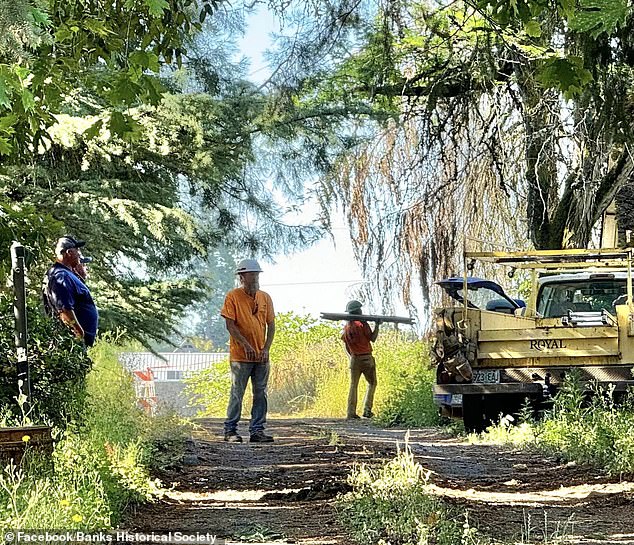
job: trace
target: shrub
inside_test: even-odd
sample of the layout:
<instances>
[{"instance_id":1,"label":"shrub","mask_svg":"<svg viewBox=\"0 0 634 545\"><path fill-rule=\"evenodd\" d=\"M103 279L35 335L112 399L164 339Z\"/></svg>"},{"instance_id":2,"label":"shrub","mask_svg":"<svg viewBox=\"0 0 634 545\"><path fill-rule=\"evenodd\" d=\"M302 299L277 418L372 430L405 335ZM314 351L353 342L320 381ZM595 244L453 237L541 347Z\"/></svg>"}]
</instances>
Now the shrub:
<instances>
[{"instance_id":1,"label":"shrub","mask_svg":"<svg viewBox=\"0 0 634 545\"><path fill-rule=\"evenodd\" d=\"M428 343L420 340L413 340L396 331L387 331L377 339L375 354L377 361L379 388L377 399L378 421L386 425L427 426L439 424L438 407L433 403L432 386L435 379L435 370L430 367Z\"/></svg>"},{"instance_id":2,"label":"shrub","mask_svg":"<svg viewBox=\"0 0 634 545\"><path fill-rule=\"evenodd\" d=\"M74 339L73 335L58 321L48 318L41 312L39 300L29 298L27 311L29 332L28 347L28 358L30 369L32 398L35 404L29 417L36 422L48 423L63 427L82 413L85 400L85 378L91 367L91 362L82 343ZM13 300L7 293L0 293L0 404L3 408L5 419L8 423L20 420L20 408L16 402L17 390L17 376L14 333Z\"/></svg>"},{"instance_id":3,"label":"shrub","mask_svg":"<svg viewBox=\"0 0 634 545\"><path fill-rule=\"evenodd\" d=\"M162 432L156 430L155 421L145 416L137 407L131 378L118 362L119 348L102 339L91 351L95 364L86 381L86 398L83 412L63 430L58 428L54 431L57 438L52 462L30 451L20 467L9 466L0 472L0 527L32 529L70 529L79 528L87 530L109 529L120 520L122 513L130 504L147 501L159 494L158 483L149 477L149 459L154 459ZM174 445L181 436L178 431L174 435Z\"/></svg>"},{"instance_id":4,"label":"shrub","mask_svg":"<svg viewBox=\"0 0 634 545\"><path fill-rule=\"evenodd\" d=\"M195 407L199 407L198 416L220 416L225 413L227 405L231 384L229 359L194 374L185 380L186 386L183 393L189 398L189 405Z\"/></svg>"},{"instance_id":5,"label":"shrub","mask_svg":"<svg viewBox=\"0 0 634 545\"><path fill-rule=\"evenodd\" d=\"M153 427L153 421L138 408L133 383L133 378L121 365L118 359L121 348L116 345L112 338L108 337L97 343L90 353L96 363L87 378L87 389L88 395L85 412L78 430L81 439L89 445L93 452L113 514L116 518L129 504L147 501L157 492L156 484L149 478L148 467L150 457L148 453L148 435Z\"/></svg>"},{"instance_id":6,"label":"shrub","mask_svg":"<svg viewBox=\"0 0 634 545\"><path fill-rule=\"evenodd\" d=\"M433 404L432 387L434 372L428 367L428 353L427 344L423 341L412 339L399 331L391 330L384 326L374 345L374 353L377 364L377 387L373 411L377 416L376 421L383 425L427 426L439 424L437 407ZM314 416L337 417L345 417L349 385L349 363L341 341L337 337L337 343L339 354L336 364L331 366L317 387L316 398L312 406L306 412ZM358 397L360 409L367 386L364 379L361 377Z\"/></svg>"},{"instance_id":7,"label":"shrub","mask_svg":"<svg viewBox=\"0 0 634 545\"><path fill-rule=\"evenodd\" d=\"M272 364L269 385L269 398L271 410L284 413L300 412L313 406L323 383L346 360L340 339L341 333L339 328L331 322L321 322L308 316L299 316L292 313L278 315L276 319L276 336L271 351Z\"/></svg>"},{"instance_id":8,"label":"shrub","mask_svg":"<svg viewBox=\"0 0 634 545\"><path fill-rule=\"evenodd\" d=\"M527 421L516 427L509 425L505 419L482 434L478 440L492 442L507 443L534 448L560 456L567 460L590 464L596 467L604 469L610 474L630 473L634 472L634 442L631 431L634 426L634 406L632 394L628 394L621 403L615 403L615 394L612 390L595 387L593 395L587 396L577 374L569 372L560 391L555 398L553 408L542 421Z\"/></svg>"}]
</instances>

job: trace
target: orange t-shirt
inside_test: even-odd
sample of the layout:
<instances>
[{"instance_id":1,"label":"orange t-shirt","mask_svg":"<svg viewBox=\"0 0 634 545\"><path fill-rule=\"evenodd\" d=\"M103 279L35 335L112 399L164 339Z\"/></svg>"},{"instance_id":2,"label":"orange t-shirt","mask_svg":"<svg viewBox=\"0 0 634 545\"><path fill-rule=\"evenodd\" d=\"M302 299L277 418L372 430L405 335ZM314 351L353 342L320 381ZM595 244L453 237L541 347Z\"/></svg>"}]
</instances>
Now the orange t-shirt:
<instances>
[{"instance_id":1,"label":"orange t-shirt","mask_svg":"<svg viewBox=\"0 0 634 545\"><path fill-rule=\"evenodd\" d=\"M266 328L267 324L273 323L275 318L273 304L270 296L265 292L258 290L253 298L241 288L237 288L228 292L220 313L223 317L234 321L242 334L257 353L263 350L266 338ZM230 336L230 361L241 362L248 362L245 350L234 338Z\"/></svg>"},{"instance_id":2,"label":"orange t-shirt","mask_svg":"<svg viewBox=\"0 0 634 545\"><path fill-rule=\"evenodd\" d=\"M371 339L372 333L370 328L367 322L355 321L351 321L345 325L342 338L347 347L349 353L353 355L360 355L372 353Z\"/></svg>"}]
</instances>

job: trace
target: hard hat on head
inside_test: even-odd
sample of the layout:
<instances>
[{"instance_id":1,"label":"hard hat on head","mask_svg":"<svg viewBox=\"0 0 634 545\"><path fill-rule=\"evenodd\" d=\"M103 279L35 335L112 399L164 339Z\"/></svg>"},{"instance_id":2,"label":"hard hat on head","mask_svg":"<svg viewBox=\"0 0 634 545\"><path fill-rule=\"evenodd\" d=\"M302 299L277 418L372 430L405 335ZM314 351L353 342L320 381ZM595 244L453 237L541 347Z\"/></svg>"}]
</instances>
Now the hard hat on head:
<instances>
[{"instance_id":1,"label":"hard hat on head","mask_svg":"<svg viewBox=\"0 0 634 545\"><path fill-rule=\"evenodd\" d=\"M254 259L242 259L237 265L236 269L235 274L240 274L250 272L263 272L258 262Z\"/></svg>"},{"instance_id":2,"label":"hard hat on head","mask_svg":"<svg viewBox=\"0 0 634 545\"><path fill-rule=\"evenodd\" d=\"M346 307L346 311L347 313L356 314L361 314L362 304L360 301L356 300L352 300L347 303Z\"/></svg>"}]
</instances>

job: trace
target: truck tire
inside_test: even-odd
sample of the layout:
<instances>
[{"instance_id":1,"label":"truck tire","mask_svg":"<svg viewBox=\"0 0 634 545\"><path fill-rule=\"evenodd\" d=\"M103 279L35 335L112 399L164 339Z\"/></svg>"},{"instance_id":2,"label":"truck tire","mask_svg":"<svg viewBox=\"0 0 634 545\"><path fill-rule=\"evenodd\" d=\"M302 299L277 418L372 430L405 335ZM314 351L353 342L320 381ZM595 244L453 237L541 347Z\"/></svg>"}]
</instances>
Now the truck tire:
<instances>
[{"instance_id":1,"label":"truck tire","mask_svg":"<svg viewBox=\"0 0 634 545\"><path fill-rule=\"evenodd\" d=\"M465 394L463 397L462 411L463 415L463 420L465 431L469 433L479 433L485 430L487 423L487 419L484 396L477 394Z\"/></svg>"}]
</instances>

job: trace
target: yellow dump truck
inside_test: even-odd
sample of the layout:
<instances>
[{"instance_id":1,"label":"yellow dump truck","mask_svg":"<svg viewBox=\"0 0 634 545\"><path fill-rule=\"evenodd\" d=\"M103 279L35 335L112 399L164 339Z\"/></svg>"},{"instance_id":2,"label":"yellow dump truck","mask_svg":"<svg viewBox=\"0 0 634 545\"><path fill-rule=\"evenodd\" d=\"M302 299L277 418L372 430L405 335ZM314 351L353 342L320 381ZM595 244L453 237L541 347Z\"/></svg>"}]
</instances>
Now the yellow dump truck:
<instances>
[{"instance_id":1,"label":"yellow dump truck","mask_svg":"<svg viewBox=\"0 0 634 545\"><path fill-rule=\"evenodd\" d=\"M536 407L552 398L571 369L578 369L583 381L613 386L616 391L624 391L634 383L634 307L632 303L632 249L601 249L521 252L465 252L465 276L437 282L456 304L434 310L435 338L431 356L436 364L436 382L433 389L435 401L445 415L462 416L467 431L480 431L503 414L516 413L527 400ZM498 284L471 275L479 261L490 262L507 268L510 276L518 270L528 270L532 283L530 300L526 302L508 296Z\"/></svg>"}]
</instances>

